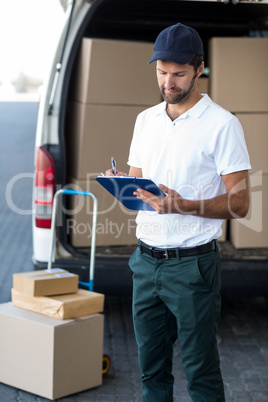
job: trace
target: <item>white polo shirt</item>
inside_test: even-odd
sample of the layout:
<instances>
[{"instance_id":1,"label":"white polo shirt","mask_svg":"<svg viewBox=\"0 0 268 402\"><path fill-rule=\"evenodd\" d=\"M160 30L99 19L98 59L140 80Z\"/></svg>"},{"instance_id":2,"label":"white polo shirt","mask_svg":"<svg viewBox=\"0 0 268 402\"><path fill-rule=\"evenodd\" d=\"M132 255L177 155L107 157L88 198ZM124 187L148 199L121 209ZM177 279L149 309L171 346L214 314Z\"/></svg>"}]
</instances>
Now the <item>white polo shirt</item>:
<instances>
[{"instance_id":1,"label":"white polo shirt","mask_svg":"<svg viewBox=\"0 0 268 402\"><path fill-rule=\"evenodd\" d=\"M202 99L192 108L172 122L166 112L166 102L161 103L142 112L137 118L130 150L128 164L134 167L141 168L143 177L150 178L157 184L163 184L175 190L183 197L190 200L196 200L209 199L222 194L226 191L224 184L220 176L238 171L247 170L251 168L243 131L242 127L237 118L227 111L214 103L207 95L203 95ZM137 238L152 246L159 247L191 247L206 243L219 237L221 232L222 219L208 219L191 215L169 214L160 214L148 211L140 211L136 217L137 229Z\"/></svg>"}]
</instances>

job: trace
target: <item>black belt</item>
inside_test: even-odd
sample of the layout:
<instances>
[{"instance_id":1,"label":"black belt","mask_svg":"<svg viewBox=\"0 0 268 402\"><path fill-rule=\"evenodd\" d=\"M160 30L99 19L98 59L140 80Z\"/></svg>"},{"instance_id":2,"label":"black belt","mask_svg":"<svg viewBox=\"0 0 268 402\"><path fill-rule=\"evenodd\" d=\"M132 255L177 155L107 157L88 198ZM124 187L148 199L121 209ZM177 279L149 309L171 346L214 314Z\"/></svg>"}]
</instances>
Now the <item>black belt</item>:
<instances>
[{"instance_id":1,"label":"black belt","mask_svg":"<svg viewBox=\"0 0 268 402\"><path fill-rule=\"evenodd\" d=\"M212 240L211 242L199 246L188 248L164 248L166 249L152 247L141 241L139 241L139 247L142 252L147 254L154 258L159 259L167 259L184 257L197 255L207 253L216 249L216 240Z\"/></svg>"}]
</instances>

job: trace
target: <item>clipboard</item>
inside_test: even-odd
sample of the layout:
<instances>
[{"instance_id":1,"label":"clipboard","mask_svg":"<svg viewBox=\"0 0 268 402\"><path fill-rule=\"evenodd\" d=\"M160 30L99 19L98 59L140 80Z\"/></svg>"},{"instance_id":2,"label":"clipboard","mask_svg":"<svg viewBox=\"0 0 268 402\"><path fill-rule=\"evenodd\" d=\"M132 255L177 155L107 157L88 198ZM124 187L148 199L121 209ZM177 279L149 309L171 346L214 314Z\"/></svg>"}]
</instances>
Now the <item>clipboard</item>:
<instances>
[{"instance_id":1,"label":"clipboard","mask_svg":"<svg viewBox=\"0 0 268 402\"><path fill-rule=\"evenodd\" d=\"M127 208L133 210L140 210L155 211L149 204L137 198L133 193L136 189L141 188L148 191L157 196L163 199L166 195L152 180L144 178L129 177L121 176L98 176L94 179L100 184L111 194L116 198Z\"/></svg>"}]
</instances>

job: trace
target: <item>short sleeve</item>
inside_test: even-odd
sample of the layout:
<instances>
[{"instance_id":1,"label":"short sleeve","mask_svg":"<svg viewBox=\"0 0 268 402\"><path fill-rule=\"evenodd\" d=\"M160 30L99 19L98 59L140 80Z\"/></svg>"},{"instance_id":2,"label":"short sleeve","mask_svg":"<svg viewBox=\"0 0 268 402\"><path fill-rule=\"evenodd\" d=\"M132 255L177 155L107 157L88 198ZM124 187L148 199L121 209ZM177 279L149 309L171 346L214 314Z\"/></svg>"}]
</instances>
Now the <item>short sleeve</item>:
<instances>
[{"instance_id":1,"label":"short sleeve","mask_svg":"<svg viewBox=\"0 0 268 402\"><path fill-rule=\"evenodd\" d=\"M234 115L225 125L220 132L218 137L216 149L215 154L215 162L218 175L224 175L235 172L245 170L250 170L251 168L249 156L245 140L244 135L243 129L238 119Z\"/></svg>"}]
</instances>

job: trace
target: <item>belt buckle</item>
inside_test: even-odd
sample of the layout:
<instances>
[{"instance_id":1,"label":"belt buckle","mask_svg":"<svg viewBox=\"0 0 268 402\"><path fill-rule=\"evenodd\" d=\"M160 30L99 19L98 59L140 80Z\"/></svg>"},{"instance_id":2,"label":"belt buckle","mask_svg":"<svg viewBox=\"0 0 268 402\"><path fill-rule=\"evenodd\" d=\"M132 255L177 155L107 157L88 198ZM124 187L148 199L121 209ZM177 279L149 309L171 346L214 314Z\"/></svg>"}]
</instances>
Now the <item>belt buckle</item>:
<instances>
[{"instance_id":1,"label":"belt buckle","mask_svg":"<svg viewBox=\"0 0 268 402\"><path fill-rule=\"evenodd\" d=\"M163 252L164 254L164 258L166 259L170 259L169 255L168 250L166 247Z\"/></svg>"}]
</instances>

